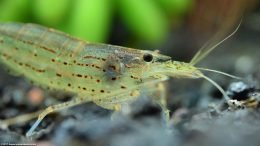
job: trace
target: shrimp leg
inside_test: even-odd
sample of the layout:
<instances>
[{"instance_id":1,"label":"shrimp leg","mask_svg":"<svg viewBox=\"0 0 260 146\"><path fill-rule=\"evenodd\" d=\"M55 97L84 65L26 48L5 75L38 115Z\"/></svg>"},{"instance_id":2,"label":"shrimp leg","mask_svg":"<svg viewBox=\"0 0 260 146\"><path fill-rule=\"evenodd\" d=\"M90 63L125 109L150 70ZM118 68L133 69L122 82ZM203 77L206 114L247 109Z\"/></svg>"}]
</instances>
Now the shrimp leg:
<instances>
[{"instance_id":1,"label":"shrimp leg","mask_svg":"<svg viewBox=\"0 0 260 146\"><path fill-rule=\"evenodd\" d=\"M68 108L83 103L87 101L89 101L89 99L87 98L75 98L75 99L65 102L54 105L48 107L39 114L41 115L39 115L37 120L29 130L26 134L27 137L29 137L33 135L35 130L40 123L46 115L47 115L54 112Z\"/></svg>"}]
</instances>

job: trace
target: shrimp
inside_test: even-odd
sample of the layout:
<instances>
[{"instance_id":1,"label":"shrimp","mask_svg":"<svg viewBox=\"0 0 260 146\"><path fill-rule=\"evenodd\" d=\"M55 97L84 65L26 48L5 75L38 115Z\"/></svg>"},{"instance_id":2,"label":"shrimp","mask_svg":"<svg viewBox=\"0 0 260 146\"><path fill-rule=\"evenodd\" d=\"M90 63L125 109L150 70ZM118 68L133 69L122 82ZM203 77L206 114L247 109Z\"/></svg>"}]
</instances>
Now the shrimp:
<instances>
[{"instance_id":1,"label":"shrimp","mask_svg":"<svg viewBox=\"0 0 260 146\"><path fill-rule=\"evenodd\" d=\"M50 28L34 24L12 23L0 23L0 62L18 75L21 75L39 85L53 89L61 90L73 93L76 96L70 101L50 106L39 113L25 116L28 120L38 116L37 120L26 135L31 137L35 130L45 116L51 113L70 107L87 102L93 102L102 107L111 110L120 111L123 107L136 100L144 90L146 94L153 96L155 92L159 92L163 90L157 86L171 77L178 78L189 78L193 79L202 78L206 79L219 89L226 99L228 98L224 90L218 84L208 77L203 74L202 71L209 71L223 74L237 79L237 77L219 71L195 67L196 64L204 58L221 43L230 37L236 32L238 28L226 38L212 47L205 47L200 50L189 63L174 61L169 56L163 55L156 51L142 50L112 45L87 42ZM161 97L153 97L159 103L167 118L169 115L169 110L167 109L165 96ZM8 125L17 122L17 120L25 121L25 119L21 118L8 119L0 122Z\"/></svg>"}]
</instances>

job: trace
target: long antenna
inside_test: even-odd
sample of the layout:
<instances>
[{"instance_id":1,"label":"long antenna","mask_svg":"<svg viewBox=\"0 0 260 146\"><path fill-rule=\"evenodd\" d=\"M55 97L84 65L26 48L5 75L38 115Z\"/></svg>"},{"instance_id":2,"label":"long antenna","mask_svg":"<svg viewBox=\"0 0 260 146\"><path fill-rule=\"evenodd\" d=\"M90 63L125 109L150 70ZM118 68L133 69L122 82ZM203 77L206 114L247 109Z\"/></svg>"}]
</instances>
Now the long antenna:
<instances>
[{"instance_id":1,"label":"long antenna","mask_svg":"<svg viewBox=\"0 0 260 146\"><path fill-rule=\"evenodd\" d=\"M242 22L242 19L241 19L239 24L234 31L222 40L216 44L211 47L207 49L206 46L210 43L208 42L204 45L203 46L194 56L190 62L190 64L194 65L196 64L204 58L212 51L221 44L235 34L238 30ZM203 52L204 51L206 52Z\"/></svg>"},{"instance_id":2,"label":"long antenna","mask_svg":"<svg viewBox=\"0 0 260 146\"><path fill-rule=\"evenodd\" d=\"M239 77L236 77L238 76L232 75L221 71L210 69L197 67L199 68L196 68L200 70L212 72L224 75L229 77L232 78L240 80L243 78Z\"/></svg>"},{"instance_id":3,"label":"long antenna","mask_svg":"<svg viewBox=\"0 0 260 146\"><path fill-rule=\"evenodd\" d=\"M203 74L200 74L201 77L207 80L211 83L221 92L227 102L229 99L230 99L221 86L220 86L214 81L208 77Z\"/></svg>"}]
</instances>

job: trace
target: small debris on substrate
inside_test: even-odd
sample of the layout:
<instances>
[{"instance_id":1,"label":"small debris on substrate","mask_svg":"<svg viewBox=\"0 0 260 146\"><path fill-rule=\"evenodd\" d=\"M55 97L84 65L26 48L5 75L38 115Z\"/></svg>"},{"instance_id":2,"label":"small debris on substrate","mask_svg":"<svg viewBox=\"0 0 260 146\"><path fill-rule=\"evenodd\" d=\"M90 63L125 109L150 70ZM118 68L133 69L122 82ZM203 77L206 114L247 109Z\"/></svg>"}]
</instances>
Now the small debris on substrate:
<instances>
[{"instance_id":1,"label":"small debris on substrate","mask_svg":"<svg viewBox=\"0 0 260 146\"><path fill-rule=\"evenodd\" d=\"M220 145L232 145L236 146L251 145L259 145L260 141L258 137L260 130L260 114L259 107L260 95L260 91L255 84L246 83L241 81L231 83L228 89L227 93L231 99L222 104L214 107L205 112L198 114L192 116L192 120L186 124L186 128L185 135L187 135L188 139L184 138L185 142L184 143L185 146L201 145L202 146L211 145L215 146Z\"/></svg>"},{"instance_id":2,"label":"small debris on substrate","mask_svg":"<svg viewBox=\"0 0 260 146\"><path fill-rule=\"evenodd\" d=\"M227 103L230 107L231 108L235 109L240 108L259 108L260 96L260 90L255 87L257 85L249 84L248 84L244 82L240 81L241 82L235 82L231 84L227 92L227 93L231 98Z\"/></svg>"}]
</instances>

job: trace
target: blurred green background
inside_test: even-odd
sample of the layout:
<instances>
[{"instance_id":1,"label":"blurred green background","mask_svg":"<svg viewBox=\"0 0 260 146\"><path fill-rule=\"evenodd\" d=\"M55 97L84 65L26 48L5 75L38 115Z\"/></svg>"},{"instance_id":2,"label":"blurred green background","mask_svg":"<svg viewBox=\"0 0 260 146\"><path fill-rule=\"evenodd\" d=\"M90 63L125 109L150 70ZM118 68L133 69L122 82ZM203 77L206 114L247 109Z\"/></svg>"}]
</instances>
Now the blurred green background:
<instances>
[{"instance_id":1,"label":"blurred green background","mask_svg":"<svg viewBox=\"0 0 260 146\"><path fill-rule=\"evenodd\" d=\"M193 54L197 51L200 46L204 43L217 31L223 31L225 35L230 27L238 24L237 20L240 19L245 8L250 9L255 6L257 0L252 0L248 1L244 0L221 0L214 2L210 0L0 0L0 22L27 22L40 24L66 32L72 35L88 41L112 44L145 49L158 49L165 53L178 56L184 56L184 53L190 59Z\"/></svg>"},{"instance_id":2,"label":"blurred green background","mask_svg":"<svg viewBox=\"0 0 260 146\"><path fill-rule=\"evenodd\" d=\"M132 37L142 40L148 44L157 45L163 42L170 31L170 29L178 26L184 17L193 6L193 0L126 0L0 0L0 21L10 21L29 22L41 24L61 30L81 38L94 42L101 42L108 43L113 27L113 23L118 19L120 20L127 30L131 32Z\"/></svg>"}]
</instances>

